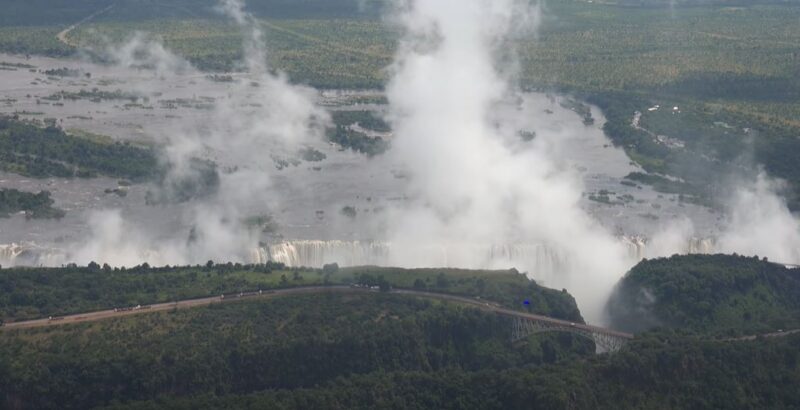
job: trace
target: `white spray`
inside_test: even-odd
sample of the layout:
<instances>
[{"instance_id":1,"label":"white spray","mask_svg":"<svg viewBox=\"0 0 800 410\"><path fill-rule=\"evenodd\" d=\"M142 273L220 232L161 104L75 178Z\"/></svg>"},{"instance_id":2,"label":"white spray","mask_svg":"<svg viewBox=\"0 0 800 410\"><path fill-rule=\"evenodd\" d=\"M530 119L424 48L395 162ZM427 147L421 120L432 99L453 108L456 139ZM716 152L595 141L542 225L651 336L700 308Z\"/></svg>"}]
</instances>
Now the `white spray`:
<instances>
[{"instance_id":1,"label":"white spray","mask_svg":"<svg viewBox=\"0 0 800 410\"><path fill-rule=\"evenodd\" d=\"M316 106L314 90L290 84L285 75L269 73L265 49L257 20L243 10L243 4L237 0L223 0L218 8L243 28L246 73L237 77L226 96L215 101L213 111L199 121L177 121L171 128L163 130L164 153L171 169L167 177L167 183L193 176L192 158L212 157L220 166L219 190L212 196L184 205L186 215L192 227L191 232L177 233L180 238L155 238L126 224L118 211L105 211L89 218L93 234L88 244L75 252L74 262L86 263L92 260L122 265L147 261L152 264L200 263L210 259L221 261L249 261L252 250L258 246L258 231L244 222L247 217L267 214L278 205L270 185L275 168L272 158L294 155L302 144L321 140L324 125L328 120L327 113ZM161 45L137 33L128 44L116 48L112 56L114 61L125 67L147 66L155 69L154 74L162 80L189 71L197 73L187 62L165 50ZM196 81L210 81L199 75Z\"/></svg>"},{"instance_id":2,"label":"white spray","mask_svg":"<svg viewBox=\"0 0 800 410\"><path fill-rule=\"evenodd\" d=\"M512 0L427 0L409 2L400 19L406 30L387 90L395 134L392 153L407 164L414 176L411 187L414 204L393 211L391 234L397 263L425 265L426 248L434 244L447 244L457 263L463 266L475 266L483 256L473 251L478 244L544 243L565 261L564 271L545 279L548 286L567 288L577 299L582 311L590 321L599 321L601 309L613 285L628 266L625 249L578 206L582 191L578 176L560 169L547 155L546 140L520 148L515 128L498 126L500 109L513 98L513 91L496 66L503 62L495 60L495 47L503 43L521 21L531 22L538 18L519 18L535 11ZM532 277L541 279L541 272L530 271Z\"/></svg>"}]
</instances>

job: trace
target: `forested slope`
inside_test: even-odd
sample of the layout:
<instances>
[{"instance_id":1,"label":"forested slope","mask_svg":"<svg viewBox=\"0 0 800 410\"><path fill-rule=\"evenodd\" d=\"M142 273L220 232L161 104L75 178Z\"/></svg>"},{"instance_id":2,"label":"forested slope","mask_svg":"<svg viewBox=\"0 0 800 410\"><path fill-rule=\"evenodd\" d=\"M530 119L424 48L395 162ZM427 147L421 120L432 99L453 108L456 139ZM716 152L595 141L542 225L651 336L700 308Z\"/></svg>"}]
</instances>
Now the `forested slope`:
<instances>
[{"instance_id":1,"label":"forested slope","mask_svg":"<svg viewBox=\"0 0 800 410\"><path fill-rule=\"evenodd\" d=\"M574 299L569 293L542 287L515 270L493 271L451 269L411 269L368 267L314 269L308 268L289 268L277 262L258 265L218 264L210 262L203 266L169 267L151 267L146 264L128 268L113 268L93 263L86 267L71 265L60 268L7 268L0 271L0 319L15 321L131 306L213 296L239 292L314 285L343 285L360 284L372 286L384 285L426 291L479 297L496 302L505 307L582 323L582 318Z\"/></svg>"},{"instance_id":2,"label":"forested slope","mask_svg":"<svg viewBox=\"0 0 800 410\"><path fill-rule=\"evenodd\" d=\"M713 333L763 333L780 329L800 328L800 269L789 269L784 266L755 258L732 255L683 255L643 261L637 265L620 281L608 305L612 326L631 331L638 331L657 326L688 329L706 334Z\"/></svg>"},{"instance_id":3,"label":"forested slope","mask_svg":"<svg viewBox=\"0 0 800 410\"><path fill-rule=\"evenodd\" d=\"M501 369L486 367L479 370L452 368L430 371L376 372L337 379L317 386L297 389L276 389L257 393L222 395L207 393L196 397L176 398L167 397L107 407L117 409L154 409L158 408L205 409L245 408L252 409L302 409L315 408L338 409L403 409L408 408L465 409L608 409L631 408L653 409L674 408L714 409L725 408L797 408L800 404L800 395L796 388L800 380L800 335L782 338L744 342L721 342L661 332L640 338L618 354L568 359L549 365L522 365Z\"/></svg>"},{"instance_id":4,"label":"forested slope","mask_svg":"<svg viewBox=\"0 0 800 410\"><path fill-rule=\"evenodd\" d=\"M524 347L515 347L509 342L511 330L509 319L476 309L405 296L379 293L363 293L347 295L336 294L277 298L273 300L252 300L170 312L159 312L77 325L65 325L25 331L9 330L0 333L0 395L5 407L32 409L55 408L87 408L132 400L148 400L160 397L190 397L203 394L228 395L248 394L267 389L313 388L341 377L379 372L434 372L450 369L473 371L484 369L502 369L521 364L552 363L568 357L594 355L594 346L590 341L568 334L553 334L538 337Z\"/></svg>"},{"instance_id":5,"label":"forested slope","mask_svg":"<svg viewBox=\"0 0 800 410\"><path fill-rule=\"evenodd\" d=\"M719 255L692 255L642 262L625 277L614 301L620 303L619 291L636 294L645 285L661 298L646 307L671 329L642 332L618 353L596 355L591 341L564 332L533 335L521 343L510 343L511 323L507 318L470 307L398 294L372 292L308 295L244 300L198 308L148 313L92 322L0 331L0 397L7 408L213 409L400 408L484 409L543 408L795 408L800 405L800 333L741 341L730 336L791 323L797 316L797 278L794 271L758 259ZM204 267L107 269L99 267L0 271L3 288L30 299L6 301L5 312L29 312L45 300L49 309L70 309L160 295L197 294L213 289L293 286L316 283L387 284L457 294L491 296L520 310L519 298L530 298L534 312L562 316L579 315L569 294L538 287L516 272L377 268L286 270L278 265L242 266L210 263ZM96 285L64 301L57 289L85 288L90 281ZM758 326L740 313L749 311Z\"/></svg>"}]
</instances>

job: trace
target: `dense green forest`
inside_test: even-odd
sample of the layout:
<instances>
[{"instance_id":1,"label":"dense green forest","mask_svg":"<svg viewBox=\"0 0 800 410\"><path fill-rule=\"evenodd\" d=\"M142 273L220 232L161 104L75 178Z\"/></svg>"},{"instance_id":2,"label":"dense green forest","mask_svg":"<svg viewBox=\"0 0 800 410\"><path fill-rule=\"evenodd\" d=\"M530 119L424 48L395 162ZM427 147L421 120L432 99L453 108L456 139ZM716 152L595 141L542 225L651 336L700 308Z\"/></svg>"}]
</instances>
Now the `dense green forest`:
<instances>
[{"instance_id":1,"label":"dense green forest","mask_svg":"<svg viewBox=\"0 0 800 410\"><path fill-rule=\"evenodd\" d=\"M404 408L467 409L556 409L684 408L703 409L738 408L796 408L800 406L800 395L795 387L800 383L800 336L745 342L700 341L671 333L657 333L638 338L619 354L560 361L551 365L514 367L500 370L488 368L474 371L455 367L431 372L412 371L376 372L337 379L311 388L271 390L248 394L219 395L209 393L193 397L178 398L165 396L135 403L110 405L108 409L224 409L231 408L264 409L302 409L315 408L338 409L399 409Z\"/></svg>"},{"instance_id":2,"label":"dense green forest","mask_svg":"<svg viewBox=\"0 0 800 410\"><path fill-rule=\"evenodd\" d=\"M0 170L38 178L49 177L88 177L104 175L138 181L149 179L157 174L159 168L156 155L153 150L122 143L104 143L72 136L54 126L45 126L0 115Z\"/></svg>"},{"instance_id":3,"label":"dense green forest","mask_svg":"<svg viewBox=\"0 0 800 410\"><path fill-rule=\"evenodd\" d=\"M538 313L577 322L583 322L573 297L566 292L541 287L517 271L479 271L452 269L406 269L373 267L330 269L287 268L280 264L272 263L262 265L210 264L193 267L151 267L146 264L128 268L112 268L94 263L87 267L68 266L61 268L0 268L0 319L7 321L28 319L128 306L212 296L235 292L310 285L363 283L373 285L383 282L395 287L482 297L497 302L506 307ZM529 305L521 304L528 299Z\"/></svg>"},{"instance_id":4,"label":"dense green forest","mask_svg":"<svg viewBox=\"0 0 800 410\"><path fill-rule=\"evenodd\" d=\"M74 326L68 325L32 331L0 331L0 399L5 407L30 408L84 408L136 400L147 400L162 396L185 397L202 394L246 394L267 389L311 388L348 376L378 372L432 372L448 369L471 371L506 368L521 363L535 365L595 354L591 341L567 334L553 334L535 337L525 346L514 346L509 341L511 328L508 319L475 309L398 295L365 293L356 295L335 295L283 297L265 301L251 300L203 308L153 313Z\"/></svg>"},{"instance_id":5,"label":"dense green forest","mask_svg":"<svg viewBox=\"0 0 800 410\"><path fill-rule=\"evenodd\" d=\"M60 218L65 215L65 211L53 207L54 202L50 197L50 191L41 191L38 193L25 192L14 189L0 189L0 218L7 218L12 214L24 211L27 218L38 219Z\"/></svg>"},{"instance_id":6,"label":"dense green forest","mask_svg":"<svg viewBox=\"0 0 800 410\"><path fill-rule=\"evenodd\" d=\"M684 255L643 261L634 267L618 284L608 306L612 327L635 332L654 327L667 327L705 332L730 334L759 333L800 327L800 269L791 269L753 257L730 255Z\"/></svg>"},{"instance_id":7,"label":"dense green forest","mask_svg":"<svg viewBox=\"0 0 800 410\"><path fill-rule=\"evenodd\" d=\"M800 405L800 395L794 387L800 382L800 334L742 340L728 338L732 335L767 332L799 326L800 272L748 256L698 255L643 261L622 280L609 313L622 327L646 315L658 318L661 329L641 332L618 353L595 355L593 342L567 333L532 334L524 343L510 343L511 323L501 316L465 306L391 293L320 294L245 300L196 308L147 313L86 323L0 331L0 399L5 407L26 408L194 409L251 408L481 408L794 408ZM533 311L559 317L581 319L573 300L567 293L538 287L516 271L481 271L363 267L343 269L331 264L320 270L288 269L279 264L245 266L210 263L197 267L112 269L95 264L82 268L0 270L0 288L13 296L2 303L7 318L80 310L242 290L324 283L382 284L496 299L513 308L523 309L520 298L530 299Z\"/></svg>"},{"instance_id":8,"label":"dense green forest","mask_svg":"<svg viewBox=\"0 0 800 410\"><path fill-rule=\"evenodd\" d=\"M510 344L510 321L478 309L401 295L367 292L355 294L305 295L262 300L253 299L203 308L151 313L131 317L35 330L0 330L0 397L4 407L31 408L87 408L162 397L172 398L208 395L248 394L268 389L311 388L346 377L377 372L430 372L448 369L502 369L521 363L538 365L595 354L593 342L568 334L538 335L522 346ZM583 322L575 302L568 293L540 287L516 271L475 271L451 269L341 268L331 264L322 269L288 269L277 263L262 265L215 264L210 261L204 266L152 268L146 265L125 269L91 264L87 267L0 269L0 307L6 320L10 320L258 289L280 288L316 284L379 284L493 299L508 307Z\"/></svg>"},{"instance_id":9,"label":"dense green forest","mask_svg":"<svg viewBox=\"0 0 800 410\"><path fill-rule=\"evenodd\" d=\"M532 335L524 344L509 343L510 323L501 317L470 308L396 295L368 293L353 295L302 296L269 300L250 300L201 308L153 313L83 324L0 332L0 394L7 408L92 408L99 405L118 409L195 408L489 408L792 408L800 405L800 395L793 387L800 383L800 335L749 341L724 341L681 332L661 331L640 335L619 353L594 356L592 343L566 333Z\"/></svg>"}]
</instances>

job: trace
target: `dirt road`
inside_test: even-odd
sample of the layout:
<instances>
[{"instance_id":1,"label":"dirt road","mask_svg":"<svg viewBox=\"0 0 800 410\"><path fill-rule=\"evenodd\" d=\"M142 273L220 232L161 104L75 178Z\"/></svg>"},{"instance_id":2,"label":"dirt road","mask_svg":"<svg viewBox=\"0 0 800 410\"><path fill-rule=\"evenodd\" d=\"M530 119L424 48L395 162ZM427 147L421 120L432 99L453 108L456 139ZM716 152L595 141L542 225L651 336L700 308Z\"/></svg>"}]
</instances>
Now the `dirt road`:
<instances>
[{"instance_id":1,"label":"dirt road","mask_svg":"<svg viewBox=\"0 0 800 410\"><path fill-rule=\"evenodd\" d=\"M94 13L78 22L68 27L57 34L56 37L60 42L68 46L73 47L78 47L77 43L71 42L68 37L69 33L81 25L86 23L90 21L100 15L107 12L114 7L115 4L112 4L107 7Z\"/></svg>"},{"instance_id":2,"label":"dirt road","mask_svg":"<svg viewBox=\"0 0 800 410\"><path fill-rule=\"evenodd\" d=\"M63 316L53 316L49 318L7 323L0 328L5 330L31 328L76 323L96 321L110 318L127 316L151 312L164 311L174 309L184 309L210 305L214 303L226 303L254 297L267 298L290 295L314 293L347 292L352 292L356 290L346 286L315 286L265 291L260 294L256 292L251 292L244 296L239 297L237 294L227 295L223 298L219 296L185 300L134 307L130 310L117 310L113 309Z\"/></svg>"}]
</instances>

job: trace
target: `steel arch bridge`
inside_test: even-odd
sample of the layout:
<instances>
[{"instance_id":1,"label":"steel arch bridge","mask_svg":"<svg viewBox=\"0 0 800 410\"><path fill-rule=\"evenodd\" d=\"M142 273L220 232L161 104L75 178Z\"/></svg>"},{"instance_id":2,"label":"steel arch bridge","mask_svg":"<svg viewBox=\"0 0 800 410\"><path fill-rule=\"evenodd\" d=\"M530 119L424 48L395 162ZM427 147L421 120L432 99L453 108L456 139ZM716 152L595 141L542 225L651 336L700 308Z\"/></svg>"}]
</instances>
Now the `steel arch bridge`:
<instances>
[{"instance_id":1,"label":"steel arch bridge","mask_svg":"<svg viewBox=\"0 0 800 410\"><path fill-rule=\"evenodd\" d=\"M618 351L626 345L628 341L632 339L633 335L602 328L569 322L564 322L550 318L543 320L516 315L511 318L512 322L512 342L518 342L526 338L532 334L550 332L566 332L581 336L591 340L595 343L597 352L600 353Z\"/></svg>"},{"instance_id":2,"label":"steel arch bridge","mask_svg":"<svg viewBox=\"0 0 800 410\"><path fill-rule=\"evenodd\" d=\"M632 339L635 335L606 328L567 321L550 317L522 312L503 308L496 303L460 296L412 290L394 290L393 293L407 294L438 299L449 300L469 305L510 318L512 322L512 342L519 342L531 334L549 332L567 332L587 338L594 342L598 353L618 351Z\"/></svg>"}]
</instances>

